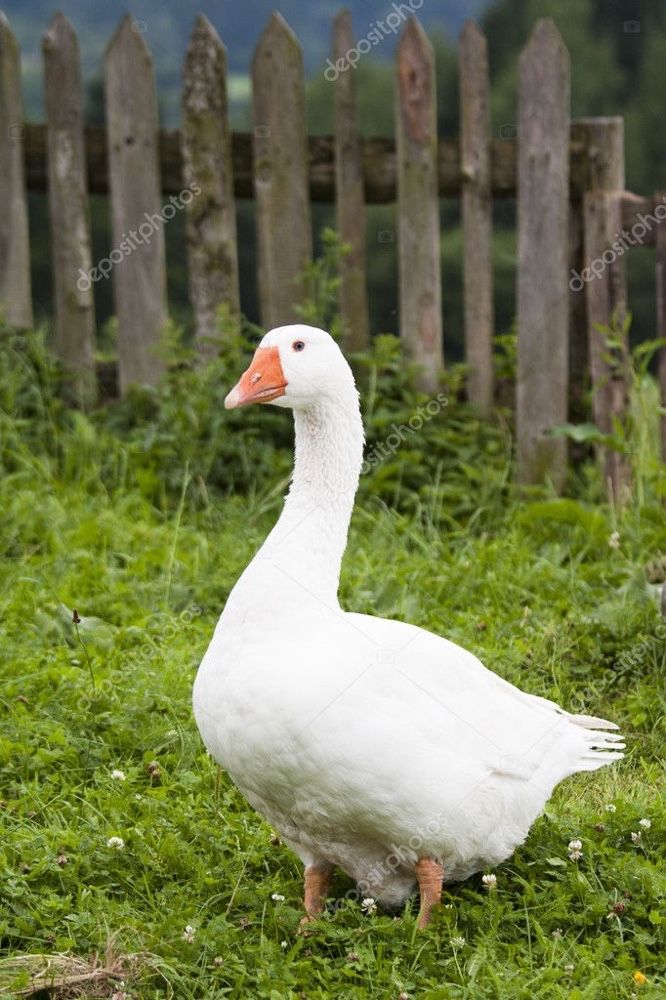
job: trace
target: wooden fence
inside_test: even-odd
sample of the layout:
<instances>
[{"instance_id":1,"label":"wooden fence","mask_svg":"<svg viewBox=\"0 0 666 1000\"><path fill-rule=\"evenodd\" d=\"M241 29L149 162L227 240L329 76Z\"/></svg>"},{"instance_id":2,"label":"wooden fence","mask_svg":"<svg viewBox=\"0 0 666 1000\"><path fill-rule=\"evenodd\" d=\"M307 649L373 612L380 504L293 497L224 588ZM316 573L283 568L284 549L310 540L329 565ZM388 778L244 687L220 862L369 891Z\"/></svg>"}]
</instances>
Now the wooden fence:
<instances>
[{"instance_id":1,"label":"wooden fence","mask_svg":"<svg viewBox=\"0 0 666 1000\"><path fill-rule=\"evenodd\" d=\"M623 120L610 118L570 121L570 56L552 20L538 21L520 57L517 127L512 135L491 138L487 44L478 26L468 21L460 37L460 138L437 138L435 70L432 47L416 18L406 21L397 47L396 139L360 137L353 62L363 49L354 39L349 13L343 12L334 20L331 56L326 75L334 89L335 135L307 136L304 76L299 42L279 13L272 16L257 46L252 65L254 129L250 134L229 131L225 46L204 16L197 17L185 59L181 129L159 129L153 63L138 23L126 14L107 49L105 60L106 128L85 125L77 36L65 16L56 14L43 39L47 124L25 124L22 108L19 49L6 18L0 19L0 305L9 323L22 328L32 324L26 189L49 192L55 295L55 345L81 399L96 397L93 281L112 275L118 325L118 366L121 392L134 382L156 382L165 366L158 349L168 314L164 227L179 210L186 212L186 249L196 341L204 358L210 350L218 306L225 305L233 317L240 309L234 198L255 197L258 240L258 287L262 322L267 328L296 320L304 268L312 258L311 201L335 201L339 233L352 250L342 263L340 303L346 346L357 350L368 342L365 204L397 201L400 330L408 355L421 365L422 387L434 391L444 362L446 323L441 306L439 197L461 197L464 232L464 333L471 403L486 415L493 406L493 334L492 206L497 197L517 199L519 260L516 295L518 350L516 409L519 476L526 484L548 478L560 489L566 474L566 441L550 430L568 419L571 378L581 380L582 357L594 384L594 418L605 432L627 404L622 345L611 358L599 327L618 323L627 307L623 260L616 241L623 230L642 234L633 243L656 246L659 335L666 336L666 227L658 225L666 211L664 197L638 198L624 191ZM110 194L113 248L103 261L92 261L88 192ZM609 454L606 469L616 496L627 478L621 461ZM661 394L666 398L666 351L660 361Z\"/></svg>"}]
</instances>

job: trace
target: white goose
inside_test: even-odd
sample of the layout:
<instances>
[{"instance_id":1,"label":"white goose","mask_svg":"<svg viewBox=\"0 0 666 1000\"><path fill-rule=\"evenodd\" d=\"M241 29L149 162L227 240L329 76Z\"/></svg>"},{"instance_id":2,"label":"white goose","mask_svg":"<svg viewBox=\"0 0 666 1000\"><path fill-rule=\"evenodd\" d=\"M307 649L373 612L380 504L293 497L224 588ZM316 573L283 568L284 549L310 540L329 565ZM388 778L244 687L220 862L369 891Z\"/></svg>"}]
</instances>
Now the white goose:
<instances>
[{"instance_id":1,"label":"white goose","mask_svg":"<svg viewBox=\"0 0 666 1000\"><path fill-rule=\"evenodd\" d=\"M292 484L277 524L233 588L197 675L193 697L195 718L205 744L255 809L265 817L305 864L305 907L309 920L321 913L334 865L355 879L364 895L394 905L406 899L418 881L421 897L420 926L427 924L433 904L440 902L443 879L457 881L507 858L520 845L558 782L576 772L593 770L622 757L623 744L614 724L594 717L570 715L556 704L521 691L485 668L475 656L449 641L406 623L342 611L337 598L340 568L361 467L364 436L353 374L337 345L325 331L297 324L266 333L249 367L224 403L229 409L258 401L294 409L295 463Z\"/></svg>"}]
</instances>

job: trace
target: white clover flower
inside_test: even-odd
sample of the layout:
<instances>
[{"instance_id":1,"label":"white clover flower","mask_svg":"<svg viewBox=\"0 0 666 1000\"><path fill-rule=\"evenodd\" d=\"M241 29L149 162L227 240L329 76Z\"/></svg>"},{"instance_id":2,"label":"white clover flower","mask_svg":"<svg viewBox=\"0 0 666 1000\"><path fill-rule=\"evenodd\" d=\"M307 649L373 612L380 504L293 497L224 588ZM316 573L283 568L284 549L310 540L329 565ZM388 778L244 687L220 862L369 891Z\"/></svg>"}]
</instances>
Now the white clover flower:
<instances>
[{"instance_id":1,"label":"white clover flower","mask_svg":"<svg viewBox=\"0 0 666 1000\"><path fill-rule=\"evenodd\" d=\"M377 908L375 900L371 897L367 897L362 900L361 905L362 910L368 915L372 915L376 912Z\"/></svg>"},{"instance_id":2,"label":"white clover flower","mask_svg":"<svg viewBox=\"0 0 666 1000\"><path fill-rule=\"evenodd\" d=\"M574 964L566 964L564 967L564 971L569 972L573 972L574 970Z\"/></svg>"},{"instance_id":3,"label":"white clover flower","mask_svg":"<svg viewBox=\"0 0 666 1000\"><path fill-rule=\"evenodd\" d=\"M491 873L492 874L484 874L482 877L482 882L485 889L490 892L497 888L497 878L495 874Z\"/></svg>"},{"instance_id":4,"label":"white clover flower","mask_svg":"<svg viewBox=\"0 0 666 1000\"><path fill-rule=\"evenodd\" d=\"M641 832L634 832L632 831L630 835L631 839L634 844L640 844L642 840Z\"/></svg>"},{"instance_id":5,"label":"white clover flower","mask_svg":"<svg viewBox=\"0 0 666 1000\"><path fill-rule=\"evenodd\" d=\"M569 856L570 860L575 861L579 860L583 856L582 841L578 839L574 839L569 842L568 846Z\"/></svg>"},{"instance_id":6,"label":"white clover flower","mask_svg":"<svg viewBox=\"0 0 666 1000\"><path fill-rule=\"evenodd\" d=\"M460 949L464 947L466 942L464 936L456 936L451 939L451 944L454 949Z\"/></svg>"},{"instance_id":7,"label":"white clover flower","mask_svg":"<svg viewBox=\"0 0 666 1000\"><path fill-rule=\"evenodd\" d=\"M279 893L275 892L271 894L271 898L272 900L277 902L278 901L280 902L285 901L285 896Z\"/></svg>"},{"instance_id":8,"label":"white clover flower","mask_svg":"<svg viewBox=\"0 0 666 1000\"><path fill-rule=\"evenodd\" d=\"M610 813L615 813L616 811L616 806L613 804L608 804L605 806L605 810Z\"/></svg>"},{"instance_id":9,"label":"white clover flower","mask_svg":"<svg viewBox=\"0 0 666 1000\"><path fill-rule=\"evenodd\" d=\"M107 839L107 847L111 849L120 850L124 850L125 844L123 838L117 836L113 836Z\"/></svg>"},{"instance_id":10,"label":"white clover flower","mask_svg":"<svg viewBox=\"0 0 666 1000\"><path fill-rule=\"evenodd\" d=\"M120 769L113 769L111 772L111 778L117 780L122 781L126 781L126 775L124 771Z\"/></svg>"},{"instance_id":11,"label":"white clover flower","mask_svg":"<svg viewBox=\"0 0 666 1000\"><path fill-rule=\"evenodd\" d=\"M608 542L608 546L612 549L617 550L620 546L620 535L618 531L613 531L609 537Z\"/></svg>"},{"instance_id":12,"label":"white clover flower","mask_svg":"<svg viewBox=\"0 0 666 1000\"><path fill-rule=\"evenodd\" d=\"M194 926L187 924L183 932L182 937L187 943L192 944L194 940L196 932L196 928Z\"/></svg>"},{"instance_id":13,"label":"white clover flower","mask_svg":"<svg viewBox=\"0 0 666 1000\"><path fill-rule=\"evenodd\" d=\"M561 940L563 936L562 928L557 928L551 932L552 938L557 941Z\"/></svg>"},{"instance_id":14,"label":"white clover flower","mask_svg":"<svg viewBox=\"0 0 666 1000\"><path fill-rule=\"evenodd\" d=\"M288 942L286 940L282 940L280 943L280 947L285 950L288 946Z\"/></svg>"},{"instance_id":15,"label":"white clover flower","mask_svg":"<svg viewBox=\"0 0 666 1000\"><path fill-rule=\"evenodd\" d=\"M645 829L650 829L651 827L651 820L647 818L643 818L639 820L639 826L640 826Z\"/></svg>"}]
</instances>

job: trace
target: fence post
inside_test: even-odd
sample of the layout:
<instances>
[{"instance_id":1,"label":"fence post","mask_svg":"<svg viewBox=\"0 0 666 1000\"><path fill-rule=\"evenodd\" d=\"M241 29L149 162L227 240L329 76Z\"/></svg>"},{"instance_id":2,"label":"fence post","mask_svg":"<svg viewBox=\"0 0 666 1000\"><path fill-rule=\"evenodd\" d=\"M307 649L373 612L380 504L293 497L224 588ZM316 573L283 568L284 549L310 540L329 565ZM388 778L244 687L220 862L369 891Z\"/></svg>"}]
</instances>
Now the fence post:
<instances>
[{"instance_id":1,"label":"fence post","mask_svg":"<svg viewBox=\"0 0 666 1000\"><path fill-rule=\"evenodd\" d=\"M113 268L114 295L118 326L119 383L122 393L133 383L155 384L165 369L165 361L159 349L167 321L167 310L164 223L178 211L172 203L161 215L161 193L158 152L158 115L152 59L136 22L127 13L107 48L105 64L105 88L113 247L110 258L116 257Z\"/></svg>"},{"instance_id":2,"label":"fence post","mask_svg":"<svg viewBox=\"0 0 666 1000\"><path fill-rule=\"evenodd\" d=\"M486 416L491 412L493 404L493 363L492 344L494 323L492 257L492 210L490 142L490 91L487 46L485 36L473 21L467 20L462 30L459 49L460 75L460 128L462 191L462 211L464 242L464 333L466 361L469 367L468 380L468 398L479 412Z\"/></svg>"},{"instance_id":3,"label":"fence post","mask_svg":"<svg viewBox=\"0 0 666 1000\"><path fill-rule=\"evenodd\" d=\"M51 229L54 289L56 349L67 375L69 389L77 402L84 405L92 403L96 396L95 361L95 326L93 284L90 274L92 262L91 239L84 136L83 101L78 40L72 25L62 13L57 12L43 38L45 85L45 103L47 118L49 208Z\"/></svg>"},{"instance_id":4,"label":"fence post","mask_svg":"<svg viewBox=\"0 0 666 1000\"><path fill-rule=\"evenodd\" d=\"M570 62L568 52L552 19L546 18L538 21L520 58L518 194L518 359L516 415L518 471L519 481L528 484L550 479L558 491L564 487L567 473L566 439L550 435L552 428L566 421L568 410L568 327L569 315L568 263Z\"/></svg>"},{"instance_id":5,"label":"fence post","mask_svg":"<svg viewBox=\"0 0 666 1000\"><path fill-rule=\"evenodd\" d=\"M335 174L337 227L342 241L350 250L341 260L340 309L343 332L343 345L350 351L361 351L369 345L369 324L366 285L366 220L361 142L358 117L355 71L345 60L344 68L339 71L333 82L334 92ZM349 10L342 10L333 21L333 63L344 59L354 44L351 14Z\"/></svg>"},{"instance_id":6,"label":"fence post","mask_svg":"<svg viewBox=\"0 0 666 1000\"><path fill-rule=\"evenodd\" d=\"M27 200L24 171L23 139L25 132L21 87L20 49L4 13L0 12L0 202L2 207L0 213L0 313L10 325L20 328L30 328L33 324L31 293Z\"/></svg>"},{"instance_id":7,"label":"fence post","mask_svg":"<svg viewBox=\"0 0 666 1000\"><path fill-rule=\"evenodd\" d=\"M571 123L571 141L584 145L586 173L585 190L622 191L625 185L624 172L624 118L617 117L578 118ZM571 266L573 271L571 289L571 384L572 409L576 417L582 417L585 411L584 401L587 390L591 361L590 329L587 320L587 310L583 288L578 277L585 268L585 258L583 224L583 203L581 194L581 202L571 206Z\"/></svg>"},{"instance_id":8,"label":"fence post","mask_svg":"<svg viewBox=\"0 0 666 1000\"><path fill-rule=\"evenodd\" d=\"M435 74L433 49L422 27L414 17L410 17L399 41L397 53L397 96L396 119L398 176L398 247L400 330L408 356L419 366L419 385L425 392L433 393L437 390L443 363L440 248Z\"/></svg>"},{"instance_id":9,"label":"fence post","mask_svg":"<svg viewBox=\"0 0 666 1000\"><path fill-rule=\"evenodd\" d=\"M231 140L228 117L226 49L207 17L201 14L197 18L186 55L183 76L183 122L182 131L183 181L195 194L187 206L187 244L190 299L194 313L196 345L203 359L216 354L217 310L220 305L228 305L232 319L238 320L240 306Z\"/></svg>"},{"instance_id":10,"label":"fence post","mask_svg":"<svg viewBox=\"0 0 666 1000\"><path fill-rule=\"evenodd\" d=\"M279 13L273 13L255 51L252 66L254 134L254 175L258 245L259 294L262 324L268 329L299 320L297 306L304 301L307 286L302 278L304 268L312 261L312 240L308 169L308 151L305 112L305 95L302 54L296 37Z\"/></svg>"},{"instance_id":11,"label":"fence post","mask_svg":"<svg viewBox=\"0 0 666 1000\"><path fill-rule=\"evenodd\" d=\"M613 253L612 246L622 229L622 195L625 185L624 126L622 117L583 118L576 122L576 135L585 138L588 151L588 188L583 197L583 265L587 326L589 365L592 387L592 404L595 423L604 434L612 433L614 419L623 420L626 412L628 389L626 381L627 346L625 342L623 327L627 311L627 294L624 264L621 256ZM630 486L630 465L628 457L610 449L603 449L604 475L611 501L622 502ZM602 263L600 274L590 275L585 269L598 258ZM604 329L611 329L618 345L611 349L607 344ZM613 258L606 261L608 254Z\"/></svg>"},{"instance_id":12,"label":"fence post","mask_svg":"<svg viewBox=\"0 0 666 1000\"><path fill-rule=\"evenodd\" d=\"M585 267L599 260L600 266L585 284L593 396L593 412L596 425L605 434L612 433L615 421L625 417L627 401L626 368L627 362L627 349L624 340L624 326L627 309L626 284L622 259L610 250L622 227L621 192L596 190L584 193L584 241ZM604 473L610 500L620 504L624 501L630 485L630 469L628 457L612 449L604 449ZM614 346L607 343L608 333L618 343ZM610 251L612 259L606 259Z\"/></svg>"},{"instance_id":13,"label":"fence post","mask_svg":"<svg viewBox=\"0 0 666 1000\"><path fill-rule=\"evenodd\" d=\"M624 120L620 115L607 117L585 117L577 119L572 123L571 140L584 142L587 148L587 189L623 190L625 185Z\"/></svg>"},{"instance_id":14,"label":"fence post","mask_svg":"<svg viewBox=\"0 0 666 1000\"><path fill-rule=\"evenodd\" d=\"M661 219L655 230L656 252L657 317L657 338L666 340L666 220ZM658 368L661 406L666 411L666 346L662 346L659 351ZM661 414L661 459L666 463L666 413ZM660 192L655 196L656 204L666 204L666 192ZM664 598L666 602L666 584L663 589ZM666 618L666 603L664 609Z\"/></svg>"},{"instance_id":15,"label":"fence post","mask_svg":"<svg viewBox=\"0 0 666 1000\"><path fill-rule=\"evenodd\" d=\"M624 131L624 121L622 117L586 117L574 120L571 126L571 141L585 146L586 190L623 190L625 186ZM582 416L585 411L584 400L588 387L591 368L591 339L596 335L596 331L590 331L587 316L586 295L578 277L585 266L584 235L584 211L582 196L579 204L571 206L571 264L573 271L571 289L571 346L572 408L577 416Z\"/></svg>"}]
</instances>

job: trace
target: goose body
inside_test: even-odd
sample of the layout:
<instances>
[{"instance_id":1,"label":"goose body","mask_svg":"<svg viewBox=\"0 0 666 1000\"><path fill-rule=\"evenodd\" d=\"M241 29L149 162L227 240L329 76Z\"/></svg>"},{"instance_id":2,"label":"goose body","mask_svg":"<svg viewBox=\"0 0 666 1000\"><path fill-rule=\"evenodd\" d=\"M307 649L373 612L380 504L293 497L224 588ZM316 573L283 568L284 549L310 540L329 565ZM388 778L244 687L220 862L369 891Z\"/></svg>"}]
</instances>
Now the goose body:
<instances>
[{"instance_id":1,"label":"goose body","mask_svg":"<svg viewBox=\"0 0 666 1000\"><path fill-rule=\"evenodd\" d=\"M266 334L248 371L226 400L229 407L260 400L294 408L296 454L293 481L280 519L232 591L196 677L193 697L195 718L205 744L245 796L301 858L308 872L326 872L337 865L355 880L364 894L393 905L407 898L418 880L424 895L420 863L433 865L448 880L457 881L507 858L524 839L557 784L570 774L598 768L621 757L622 742L609 721L569 714L554 703L523 692L488 670L474 655L452 642L409 624L343 611L337 597L340 567L362 460L363 432L353 375L336 344L324 331L293 325Z\"/></svg>"}]
</instances>

